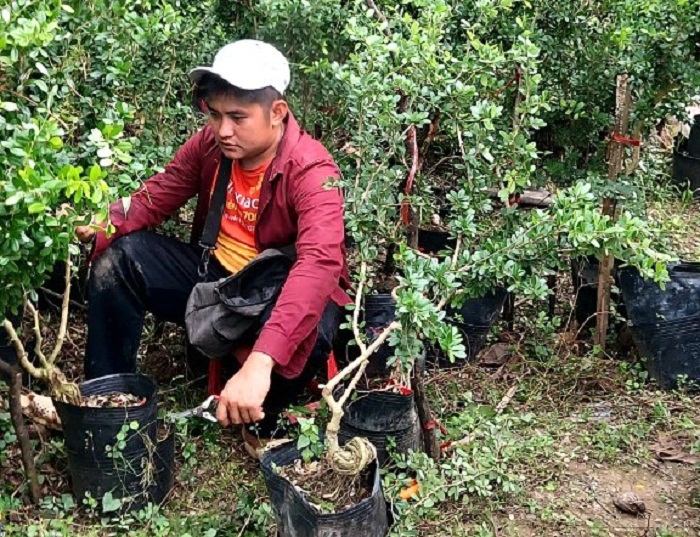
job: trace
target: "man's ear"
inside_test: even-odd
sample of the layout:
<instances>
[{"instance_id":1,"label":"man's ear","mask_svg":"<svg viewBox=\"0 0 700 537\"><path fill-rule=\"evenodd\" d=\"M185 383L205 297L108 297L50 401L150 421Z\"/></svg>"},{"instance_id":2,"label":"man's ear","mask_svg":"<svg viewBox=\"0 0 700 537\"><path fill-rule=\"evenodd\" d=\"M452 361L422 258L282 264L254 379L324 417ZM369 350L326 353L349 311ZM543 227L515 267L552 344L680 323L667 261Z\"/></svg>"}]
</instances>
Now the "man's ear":
<instances>
[{"instance_id":1,"label":"man's ear","mask_svg":"<svg viewBox=\"0 0 700 537\"><path fill-rule=\"evenodd\" d=\"M289 110L287 102L283 100L277 100L272 103L270 110L270 114L272 126L276 127L282 124L288 114Z\"/></svg>"}]
</instances>

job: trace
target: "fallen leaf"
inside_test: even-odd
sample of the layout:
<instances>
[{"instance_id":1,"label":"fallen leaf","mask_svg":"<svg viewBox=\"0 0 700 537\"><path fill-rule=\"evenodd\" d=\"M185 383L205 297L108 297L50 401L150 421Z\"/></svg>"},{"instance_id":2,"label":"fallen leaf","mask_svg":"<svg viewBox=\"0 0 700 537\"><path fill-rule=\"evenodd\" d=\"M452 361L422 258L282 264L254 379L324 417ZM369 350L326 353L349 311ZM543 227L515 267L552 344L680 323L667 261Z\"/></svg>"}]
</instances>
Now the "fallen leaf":
<instances>
[{"instance_id":1,"label":"fallen leaf","mask_svg":"<svg viewBox=\"0 0 700 537\"><path fill-rule=\"evenodd\" d=\"M642 514L646 512L646 506L642 500L634 493L630 492L626 492L620 494L613 499L613 504L620 510L626 513L634 515Z\"/></svg>"},{"instance_id":2,"label":"fallen leaf","mask_svg":"<svg viewBox=\"0 0 700 537\"><path fill-rule=\"evenodd\" d=\"M419 491L420 485L414 478L411 485L401 490L399 496L401 499L407 501L412 498L416 496Z\"/></svg>"},{"instance_id":3,"label":"fallen leaf","mask_svg":"<svg viewBox=\"0 0 700 537\"><path fill-rule=\"evenodd\" d=\"M479 364L485 366L500 366L504 364L509 360L513 353L510 344L504 343L495 343L485 350L482 354Z\"/></svg>"},{"instance_id":4,"label":"fallen leaf","mask_svg":"<svg viewBox=\"0 0 700 537\"><path fill-rule=\"evenodd\" d=\"M653 452L657 459L668 462L679 462L689 464L695 464L700 463L700 456L688 453L684 450L684 446L679 440L668 437L662 437L655 444L651 445L649 449Z\"/></svg>"}]
</instances>

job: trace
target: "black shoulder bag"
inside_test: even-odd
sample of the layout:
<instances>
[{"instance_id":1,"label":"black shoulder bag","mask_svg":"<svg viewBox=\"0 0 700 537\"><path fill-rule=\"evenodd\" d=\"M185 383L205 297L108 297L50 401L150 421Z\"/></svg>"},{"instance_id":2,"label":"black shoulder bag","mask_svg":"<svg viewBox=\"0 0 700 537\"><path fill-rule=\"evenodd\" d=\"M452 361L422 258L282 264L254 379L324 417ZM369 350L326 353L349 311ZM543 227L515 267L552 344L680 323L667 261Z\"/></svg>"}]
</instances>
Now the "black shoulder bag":
<instances>
[{"instance_id":1,"label":"black shoulder bag","mask_svg":"<svg viewBox=\"0 0 700 537\"><path fill-rule=\"evenodd\" d=\"M211 358L229 357L236 345L256 337L274 306L296 257L294 245L263 251L237 273L213 282L207 281L209 262L218 238L232 165L231 160L224 157L221 162L210 207L199 244L202 248L202 255L198 271L200 282L193 289L186 306L185 321L189 342L200 351Z\"/></svg>"}]
</instances>

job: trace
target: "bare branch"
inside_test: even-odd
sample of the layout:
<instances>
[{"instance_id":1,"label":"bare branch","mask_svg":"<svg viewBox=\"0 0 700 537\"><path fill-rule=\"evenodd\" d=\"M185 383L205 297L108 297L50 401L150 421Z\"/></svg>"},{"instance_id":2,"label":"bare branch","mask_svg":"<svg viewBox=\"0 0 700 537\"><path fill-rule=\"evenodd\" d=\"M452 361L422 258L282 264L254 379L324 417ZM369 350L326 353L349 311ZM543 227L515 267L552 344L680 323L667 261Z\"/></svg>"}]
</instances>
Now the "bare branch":
<instances>
[{"instance_id":1,"label":"bare branch","mask_svg":"<svg viewBox=\"0 0 700 537\"><path fill-rule=\"evenodd\" d=\"M357 342L361 353L365 352L367 348L361 337L359 329L359 315L363 289L366 282L367 264L366 262L362 262L360 270L360 278L355 300L355 309L353 313L352 327L355 339Z\"/></svg>"},{"instance_id":2,"label":"bare branch","mask_svg":"<svg viewBox=\"0 0 700 537\"><path fill-rule=\"evenodd\" d=\"M451 267L454 271L458 260L461 247L462 237L459 233L456 243L455 247L451 261ZM440 301L438 305L438 310L442 310L445 306L450 298L455 295L451 293L443 297Z\"/></svg>"},{"instance_id":3,"label":"bare branch","mask_svg":"<svg viewBox=\"0 0 700 537\"><path fill-rule=\"evenodd\" d=\"M34 503L38 504L41 498L41 490L37 474L29 436L22 412L21 404L22 372L19 368L11 368L10 381L10 413L20 447L21 454L24 467L29 484L30 494Z\"/></svg>"},{"instance_id":4,"label":"bare branch","mask_svg":"<svg viewBox=\"0 0 700 537\"><path fill-rule=\"evenodd\" d=\"M47 379L45 370L40 368L36 368L29 360L24 347L12 323L8 319L4 319L3 325L8 335L16 350L18 361L24 369L28 371L29 374L38 379Z\"/></svg>"},{"instance_id":5,"label":"bare branch","mask_svg":"<svg viewBox=\"0 0 700 537\"><path fill-rule=\"evenodd\" d=\"M394 321L383 330L380 334L367 348L361 355L348 365L327 383L323 389L324 397L326 393L332 394L333 389L353 371L362 365L385 341L392 332L400 328L401 324L397 321Z\"/></svg>"},{"instance_id":6,"label":"bare branch","mask_svg":"<svg viewBox=\"0 0 700 537\"><path fill-rule=\"evenodd\" d=\"M379 21L388 25L388 20L385 15L381 12L376 4L373 0L365 0L366 5L372 10L375 16ZM389 35L387 30L385 30L385 34Z\"/></svg>"},{"instance_id":7,"label":"bare branch","mask_svg":"<svg viewBox=\"0 0 700 537\"><path fill-rule=\"evenodd\" d=\"M62 348L67 329L67 325L70 299L71 275L71 265L70 253L66 261L65 284L65 288L61 312L61 319L59 331L54 349L48 359L48 363L52 365L55 364L56 359Z\"/></svg>"},{"instance_id":8,"label":"bare branch","mask_svg":"<svg viewBox=\"0 0 700 537\"><path fill-rule=\"evenodd\" d=\"M38 312L34 305L30 301L26 301L26 305L32 314L34 323L33 328L35 336L35 353L39 360L43 368L50 369L45 355L42 350L42 337L40 327L40 322Z\"/></svg>"},{"instance_id":9,"label":"bare branch","mask_svg":"<svg viewBox=\"0 0 700 537\"><path fill-rule=\"evenodd\" d=\"M0 360L0 372L4 373L6 375L12 375L13 371L13 367L8 363L2 360Z\"/></svg>"}]
</instances>

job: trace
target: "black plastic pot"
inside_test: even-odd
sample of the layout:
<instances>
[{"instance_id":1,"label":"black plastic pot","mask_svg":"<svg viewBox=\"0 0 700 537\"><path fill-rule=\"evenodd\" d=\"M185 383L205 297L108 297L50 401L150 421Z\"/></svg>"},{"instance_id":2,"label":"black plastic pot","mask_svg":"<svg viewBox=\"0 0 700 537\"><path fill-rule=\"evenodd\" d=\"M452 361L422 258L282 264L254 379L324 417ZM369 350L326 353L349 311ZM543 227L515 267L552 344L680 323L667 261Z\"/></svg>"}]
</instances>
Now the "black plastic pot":
<instances>
[{"instance_id":1,"label":"black plastic pot","mask_svg":"<svg viewBox=\"0 0 700 537\"><path fill-rule=\"evenodd\" d=\"M694 115L693 121L689 135L687 143L687 152L691 157L700 158L700 114Z\"/></svg>"},{"instance_id":2,"label":"black plastic pot","mask_svg":"<svg viewBox=\"0 0 700 537\"><path fill-rule=\"evenodd\" d=\"M449 232L420 229L418 233L418 249L423 252L429 254L436 254L455 248L457 239L450 237Z\"/></svg>"},{"instance_id":3,"label":"black plastic pot","mask_svg":"<svg viewBox=\"0 0 700 537\"><path fill-rule=\"evenodd\" d=\"M87 492L94 498L100 499L109 491L114 498L122 499L122 511L128 511L141 508L149 502L161 503L172 486L174 467L174 434L172 430L164 439L158 439L157 400L157 387L154 381L140 374L116 374L95 379L79 384L82 396L101 395L116 392L132 394L146 399L144 405L121 408L96 408L80 407L55 401L56 407L62 422L74 495L81 500ZM118 434L126 432L123 446L118 447Z\"/></svg>"},{"instance_id":4,"label":"black plastic pot","mask_svg":"<svg viewBox=\"0 0 700 537\"><path fill-rule=\"evenodd\" d=\"M16 351L13 345L10 341L7 333L3 326L0 323L0 360L1 360L10 365L16 364L17 356ZM10 320L15 327L18 324L16 316L10 316ZM0 321L2 321L4 317L0 316ZM0 374L0 378L3 378L1 372Z\"/></svg>"},{"instance_id":5,"label":"black plastic pot","mask_svg":"<svg viewBox=\"0 0 700 537\"><path fill-rule=\"evenodd\" d=\"M371 342L396 318L396 303L390 294L378 294L376 295L367 295L364 299L364 328L365 334ZM387 362L393 353L393 348L387 343L383 343L370 358L366 371L367 375L373 377L386 375L388 369Z\"/></svg>"},{"instance_id":6,"label":"black plastic pot","mask_svg":"<svg viewBox=\"0 0 700 537\"><path fill-rule=\"evenodd\" d=\"M671 389L677 386L679 376L686 376L689 383L700 384L700 263L688 263L669 266L671 281L666 283L666 289L661 289L655 282L644 280L634 268L628 267L619 271L620 283L627 308L627 314L632 326L633 337L640 354L646 358L646 366L651 376L656 379L662 388Z\"/></svg>"},{"instance_id":7,"label":"black plastic pot","mask_svg":"<svg viewBox=\"0 0 700 537\"><path fill-rule=\"evenodd\" d=\"M328 514L319 514L289 481L280 476L274 471L273 466L281 467L290 465L302 457L292 442L265 452L261 460L262 471L274 511L277 524L277 537L383 537L388 534L389 528L386 505L381 485L379 468L376 462L372 463L372 495L357 504L338 513Z\"/></svg>"},{"instance_id":8,"label":"black plastic pot","mask_svg":"<svg viewBox=\"0 0 700 537\"><path fill-rule=\"evenodd\" d=\"M673 182L683 188L687 188L692 191L694 197L700 197L700 156L692 156L681 151L675 151L673 157Z\"/></svg>"},{"instance_id":9,"label":"black plastic pot","mask_svg":"<svg viewBox=\"0 0 700 537\"><path fill-rule=\"evenodd\" d=\"M419 419L412 394L403 394L386 391L368 391L360 394L358 398L346 404L345 413L341 421L339 436L341 446L355 437L365 437L376 447L379 464L383 466L390 462L389 446L391 437L395 446L395 451L399 453L408 453L410 449L415 451L421 449L421 432Z\"/></svg>"},{"instance_id":10,"label":"black plastic pot","mask_svg":"<svg viewBox=\"0 0 700 537\"><path fill-rule=\"evenodd\" d=\"M588 331L596 325L597 301L597 289L599 273L599 262L597 258L593 256L585 258L571 259L571 272L575 295L574 313L579 329L580 334Z\"/></svg>"},{"instance_id":11,"label":"black plastic pot","mask_svg":"<svg viewBox=\"0 0 700 537\"><path fill-rule=\"evenodd\" d=\"M459 308L447 308L446 313L447 322L457 327L462 335L467 354L466 359L459 359L452 363L441 349L431 346L428 353L428 360L442 368L462 367L466 363L475 359L478 353L483 347L489 332L501 313L507 293L504 288L498 288L482 297L469 299Z\"/></svg>"}]
</instances>

